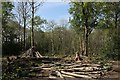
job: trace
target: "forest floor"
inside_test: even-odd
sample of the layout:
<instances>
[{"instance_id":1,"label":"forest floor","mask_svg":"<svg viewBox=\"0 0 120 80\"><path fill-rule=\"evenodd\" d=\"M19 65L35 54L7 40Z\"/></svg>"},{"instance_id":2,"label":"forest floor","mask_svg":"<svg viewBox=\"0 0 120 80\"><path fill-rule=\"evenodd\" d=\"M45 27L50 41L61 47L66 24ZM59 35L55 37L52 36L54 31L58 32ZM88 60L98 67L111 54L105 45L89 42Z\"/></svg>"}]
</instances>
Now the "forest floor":
<instances>
[{"instance_id":1,"label":"forest floor","mask_svg":"<svg viewBox=\"0 0 120 80\"><path fill-rule=\"evenodd\" d=\"M94 63L89 60L86 63L86 59L85 61L77 62L76 63L73 59L75 58L71 58L71 56L68 57L60 59L62 58L50 58L36 59L34 58L33 60L32 58L26 59L24 58L16 59L10 64L8 64L5 58L4 58L2 62L2 66L3 74L2 73L3 80L9 80L7 79L12 80L12 79L21 80L84 80L84 79L86 80L87 79L82 77L80 78L79 76L75 77L76 75L72 78L70 77L66 77L62 78L59 76L60 77L55 77L56 75L57 73L54 71L60 71L61 69L61 73L63 70L64 72L67 71L74 74L75 70L71 70L71 69L76 68L76 69L80 68L85 66L85 68L87 71L86 67L91 67L93 63L94 66ZM97 78L98 79L108 79L113 80L111 79L115 80L113 79L119 80L120 78L120 61L108 61L105 63L101 65L105 65L107 62L107 64L111 64L111 69L107 69L107 72L106 70L102 70L100 71L105 73L103 74L101 74L103 75ZM55 76L50 77L51 74ZM87 65L91 64L90 65L90 66ZM72 68L69 67L72 66ZM81 70L82 72L84 71L82 70ZM100 65L102 64L97 64ZM108 65L107 67L109 67ZM95 72L97 72L96 70ZM84 63L84 66L83 65ZM70 69L70 72L69 70ZM86 75L86 72L85 73Z\"/></svg>"},{"instance_id":2,"label":"forest floor","mask_svg":"<svg viewBox=\"0 0 120 80\"><path fill-rule=\"evenodd\" d=\"M110 79L115 78L119 78L120 80L120 61L112 61L109 63L112 63L112 70L107 72L105 76L103 77L106 78L112 78Z\"/></svg>"}]
</instances>

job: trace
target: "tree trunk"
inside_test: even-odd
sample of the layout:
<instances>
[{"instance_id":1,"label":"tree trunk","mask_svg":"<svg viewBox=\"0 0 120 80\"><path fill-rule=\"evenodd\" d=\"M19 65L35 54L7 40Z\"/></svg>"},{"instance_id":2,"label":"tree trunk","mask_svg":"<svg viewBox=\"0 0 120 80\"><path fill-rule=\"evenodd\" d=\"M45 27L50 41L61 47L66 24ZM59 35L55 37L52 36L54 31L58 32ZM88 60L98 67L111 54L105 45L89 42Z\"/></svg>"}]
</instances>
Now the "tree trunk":
<instances>
[{"instance_id":1,"label":"tree trunk","mask_svg":"<svg viewBox=\"0 0 120 80\"><path fill-rule=\"evenodd\" d=\"M84 42L82 38L83 36L80 38L79 36L80 44L80 49L81 55L84 55Z\"/></svg>"},{"instance_id":2,"label":"tree trunk","mask_svg":"<svg viewBox=\"0 0 120 80\"><path fill-rule=\"evenodd\" d=\"M88 21L87 23L88 20L86 18L85 27L85 56L88 56Z\"/></svg>"},{"instance_id":3,"label":"tree trunk","mask_svg":"<svg viewBox=\"0 0 120 80\"><path fill-rule=\"evenodd\" d=\"M117 14L117 10L115 13L115 28L117 28L117 17L118 19Z\"/></svg>"},{"instance_id":4,"label":"tree trunk","mask_svg":"<svg viewBox=\"0 0 120 80\"><path fill-rule=\"evenodd\" d=\"M25 38L26 28L26 20L24 16L24 52L26 49L26 42Z\"/></svg>"},{"instance_id":5,"label":"tree trunk","mask_svg":"<svg viewBox=\"0 0 120 80\"><path fill-rule=\"evenodd\" d=\"M53 30L52 31L51 40L52 52L53 54L54 52L54 39L53 41L54 37Z\"/></svg>"},{"instance_id":6,"label":"tree trunk","mask_svg":"<svg viewBox=\"0 0 120 80\"><path fill-rule=\"evenodd\" d=\"M25 7L27 3L26 1L24 6L24 2L22 2L23 6L23 20L24 32L24 42L23 40L24 44L23 42L24 46L24 52L26 49L26 39L25 41L26 36L25 38L26 32L26 8Z\"/></svg>"},{"instance_id":7,"label":"tree trunk","mask_svg":"<svg viewBox=\"0 0 120 80\"><path fill-rule=\"evenodd\" d=\"M32 0L32 28L31 41L31 47L34 46L34 1Z\"/></svg>"},{"instance_id":8,"label":"tree trunk","mask_svg":"<svg viewBox=\"0 0 120 80\"><path fill-rule=\"evenodd\" d=\"M88 15L87 17L88 11L88 7L85 8L84 5L83 1L82 3L82 10L83 14L85 17L84 16L85 22L85 41L84 45L85 43L84 47L85 45L84 51L84 55L87 56L88 56Z\"/></svg>"},{"instance_id":9,"label":"tree trunk","mask_svg":"<svg viewBox=\"0 0 120 80\"><path fill-rule=\"evenodd\" d=\"M32 0L32 29L31 38L31 42L32 54L34 58L35 56L35 52L34 39L34 0Z\"/></svg>"}]
</instances>

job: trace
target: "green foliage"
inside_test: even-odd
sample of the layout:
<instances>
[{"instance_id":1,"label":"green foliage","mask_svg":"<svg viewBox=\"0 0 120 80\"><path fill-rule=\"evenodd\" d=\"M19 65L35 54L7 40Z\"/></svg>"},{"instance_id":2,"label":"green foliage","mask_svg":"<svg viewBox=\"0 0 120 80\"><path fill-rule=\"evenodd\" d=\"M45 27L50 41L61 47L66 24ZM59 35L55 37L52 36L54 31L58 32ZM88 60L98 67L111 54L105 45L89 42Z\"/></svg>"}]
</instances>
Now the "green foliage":
<instances>
[{"instance_id":1,"label":"green foliage","mask_svg":"<svg viewBox=\"0 0 120 80\"><path fill-rule=\"evenodd\" d=\"M85 32L85 20L88 19L88 33L89 31L88 47L90 56L96 57L96 59L100 60L107 59L111 59L116 60L120 59L120 36L119 23L120 17L119 19L120 13L119 9L120 4L118 3L93 3L95 2L87 3L88 2L84 3L80 2L81 3L76 2L72 2L71 4L70 2L70 7L69 12L72 16L70 20L70 23L71 25L69 29L67 29L67 25L62 24L58 25L56 22L52 21L47 24L44 29L47 31L42 31L43 26L41 25L47 23L47 21L43 19L39 16L36 16L35 15L33 25L34 23L34 35L35 45L38 51L44 55L43 53L47 53L46 54L50 53L54 55L61 54L71 54L79 50L80 48L80 44L82 44L83 43L79 41L81 40L79 39L84 40L85 36L84 34ZM2 19L3 27L3 54L17 54L22 50L23 46L21 46L23 42L23 28L20 24L15 21L11 20L12 12L11 12L14 6L13 7L12 3L8 2L9 3L2 3L3 7L2 13L3 17ZM29 49L31 45L31 30L26 27L26 42L27 48L25 49ZM19 41L17 40L22 39Z\"/></svg>"},{"instance_id":2,"label":"green foliage","mask_svg":"<svg viewBox=\"0 0 120 80\"><path fill-rule=\"evenodd\" d=\"M105 60L119 60L120 56L120 51L119 53L120 49L119 51L120 47L119 45L120 43L119 44L120 37L119 39L120 35L119 37L120 30L118 29L112 28L108 28L110 29L97 29L90 35L89 42L89 46L90 50L89 48L90 54L91 55L93 55L90 57L95 57L96 59L94 60L99 60L97 61L102 60L104 59Z\"/></svg>"},{"instance_id":3,"label":"green foliage","mask_svg":"<svg viewBox=\"0 0 120 80\"><path fill-rule=\"evenodd\" d=\"M19 24L16 22L11 20L11 19L13 15L12 10L14 7L14 5L10 2L2 2L2 30L3 28L2 33L2 43L3 55L4 55L8 54L6 55L15 54L17 51L17 54L20 49L19 45L21 45L14 40L17 40L18 38L18 34L17 30L19 29Z\"/></svg>"},{"instance_id":4,"label":"green foliage","mask_svg":"<svg viewBox=\"0 0 120 80\"><path fill-rule=\"evenodd\" d=\"M39 16L35 16L34 18L34 22L33 23L35 27L35 31L36 30L43 28L42 24L46 24L48 22L44 19L43 19ZM30 22L31 24L32 20L31 18Z\"/></svg>"},{"instance_id":5,"label":"green foliage","mask_svg":"<svg viewBox=\"0 0 120 80\"><path fill-rule=\"evenodd\" d=\"M106 42L105 46L104 46L102 51L105 58L110 59L116 60L120 60L120 35L119 37L120 33L120 29L110 29L109 32L108 36L108 40ZM111 31L112 31L112 32L111 33Z\"/></svg>"},{"instance_id":6,"label":"green foliage","mask_svg":"<svg viewBox=\"0 0 120 80\"><path fill-rule=\"evenodd\" d=\"M98 27L96 28L114 28L112 27L116 28L120 26L119 24L120 20L119 22L120 18L119 19L120 14L120 2L114 2L110 3L106 2L108 3L103 3L102 6L101 12L100 16L101 16L99 20Z\"/></svg>"},{"instance_id":7,"label":"green foliage","mask_svg":"<svg viewBox=\"0 0 120 80\"><path fill-rule=\"evenodd\" d=\"M14 6L11 2L3 2L1 3L2 5L2 22L3 26L1 27L5 28L7 23L12 15L13 15L12 12L11 12Z\"/></svg>"},{"instance_id":8,"label":"green foliage","mask_svg":"<svg viewBox=\"0 0 120 80\"><path fill-rule=\"evenodd\" d=\"M71 5L69 12L72 16L72 18L70 20L71 25L73 26L77 33L82 32L80 31L84 31L84 27L86 23L85 22L85 18L89 19L88 20L88 22L89 28L90 30L97 26L98 20L97 21L99 14L100 16L100 11L101 5L100 7L101 3L91 3L87 2L85 3L79 2L81 3L76 2L72 2L71 4L70 2L70 7Z\"/></svg>"}]
</instances>

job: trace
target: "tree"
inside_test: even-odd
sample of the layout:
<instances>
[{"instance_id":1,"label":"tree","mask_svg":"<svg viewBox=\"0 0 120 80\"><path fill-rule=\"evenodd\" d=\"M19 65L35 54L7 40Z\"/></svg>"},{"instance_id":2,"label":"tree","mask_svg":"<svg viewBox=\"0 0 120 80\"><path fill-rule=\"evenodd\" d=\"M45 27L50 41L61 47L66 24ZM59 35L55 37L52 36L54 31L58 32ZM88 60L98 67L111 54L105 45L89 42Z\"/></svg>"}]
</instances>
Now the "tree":
<instances>
[{"instance_id":1,"label":"tree","mask_svg":"<svg viewBox=\"0 0 120 80\"><path fill-rule=\"evenodd\" d=\"M23 40L24 44L23 42L24 46L24 50L26 50L26 28L29 21L28 19L30 18L30 10L31 8L28 2L18 2L17 7L16 16L20 25L22 25L24 28L24 42ZM23 22L22 23L22 21L23 21ZM21 36L21 38L22 38L22 37Z\"/></svg>"},{"instance_id":2,"label":"tree","mask_svg":"<svg viewBox=\"0 0 120 80\"><path fill-rule=\"evenodd\" d=\"M107 3L105 4L106 8L105 7L104 14L105 16L107 21L108 21L107 25L110 24L108 25L112 26L113 24L114 28L118 28L120 25L119 24L120 16L119 18L120 14L120 2L115 2L111 3ZM109 23L109 22L110 22L111 23Z\"/></svg>"},{"instance_id":3,"label":"tree","mask_svg":"<svg viewBox=\"0 0 120 80\"><path fill-rule=\"evenodd\" d=\"M6 37L7 39L7 31L6 30L8 27L7 23L8 23L10 19L13 14L12 15L12 10L14 6L13 5L11 2L4 2L0 3L2 4L2 33L3 39L2 39L4 43L5 39Z\"/></svg>"},{"instance_id":4,"label":"tree","mask_svg":"<svg viewBox=\"0 0 120 80\"><path fill-rule=\"evenodd\" d=\"M79 3L75 2L71 2L73 3L69 3L71 4L71 9L70 7L69 13L72 14L72 19L70 21L73 27L74 26L76 29L76 31L80 32L80 30L84 29L84 36L83 34L84 40L84 47L85 45L84 51L84 55L88 56L88 41L89 37L88 39L90 33L91 33L94 27L96 27L96 26L98 22L97 18L98 20L98 17L99 13L100 14L98 10L99 9L98 5L99 7L99 3L93 3L85 2L87 3L83 2L85 3L81 2Z\"/></svg>"},{"instance_id":5,"label":"tree","mask_svg":"<svg viewBox=\"0 0 120 80\"><path fill-rule=\"evenodd\" d=\"M48 24L47 30L48 28L51 33L50 37L52 38L50 38L51 42L51 53L55 54L54 53L54 33L53 29L54 29L56 25L55 21L52 21L48 22L47 26Z\"/></svg>"},{"instance_id":6,"label":"tree","mask_svg":"<svg viewBox=\"0 0 120 80\"><path fill-rule=\"evenodd\" d=\"M35 51L33 47L35 47L34 40L34 31L35 21L34 16L35 18L35 13L37 9L42 3L42 2L37 5L38 4L34 4L37 2L33 2L35 1L33 0L32 1L30 4L31 6L32 15L31 19L32 17L31 23L32 21L31 26L31 47L33 48L32 51L34 57L35 57L34 52Z\"/></svg>"}]
</instances>

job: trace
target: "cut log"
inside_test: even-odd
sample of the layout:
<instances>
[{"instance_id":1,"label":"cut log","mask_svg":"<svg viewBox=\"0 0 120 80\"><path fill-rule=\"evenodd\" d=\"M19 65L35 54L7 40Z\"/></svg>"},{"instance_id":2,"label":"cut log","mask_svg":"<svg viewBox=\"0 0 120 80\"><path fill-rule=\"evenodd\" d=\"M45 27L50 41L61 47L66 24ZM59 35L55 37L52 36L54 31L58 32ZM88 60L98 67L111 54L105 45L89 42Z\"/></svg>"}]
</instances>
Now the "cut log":
<instances>
[{"instance_id":1,"label":"cut log","mask_svg":"<svg viewBox=\"0 0 120 80\"><path fill-rule=\"evenodd\" d=\"M62 74L63 77L75 78L74 76L73 76Z\"/></svg>"},{"instance_id":2,"label":"cut log","mask_svg":"<svg viewBox=\"0 0 120 80\"><path fill-rule=\"evenodd\" d=\"M82 65L80 64L76 64L78 65L73 65L69 66L69 68L73 68L82 67Z\"/></svg>"},{"instance_id":3,"label":"cut log","mask_svg":"<svg viewBox=\"0 0 120 80\"><path fill-rule=\"evenodd\" d=\"M101 71L95 71L93 72L74 72L72 73L79 74L101 74L103 72Z\"/></svg>"},{"instance_id":4,"label":"cut log","mask_svg":"<svg viewBox=\"0 0 120 80\"><path fill-rule=\"evenodd\" d=\"M93 78L87 75L81 75L73 73L62 71L60 72L67 75L75 76L74 77L87 78Z\"/></svg>"},{"instance_id":5,"label":"cut log","mask_svg":"<svg viewBox=\"0 0 120 80\"><path fill-rule=\"evenodd\" d=\"M38 52L38 51L34 53L36 53L36 57L39 58L44 57Z\"/></svg>"},{"instance_id":6,"label":"cut log","mask_svg":"<svg viewBox=\"0 0 120 80\"><path fill-rule=\"evenodd\" d=\"M49 78L58 78L55 76L49 75Z\"/></svg>"},{"instance_id":7,"label":"cut log","mask_svg":"<svg viewBox=\"0 0 120 80\"><path fill-rule=\"evenodd\" d=\"M77 64L69 66L71 68L84 67L100 67L100 65L94 64L85 64L79 63L81 64Z\"/></svg>"},{"instance_id":8,"label":"cut log","mask_svg":"<svg viewBox=\"0 0 120 80\"><path fill-rule=\"evenodd\" d=\"M72 66L74 64L60 64L63 66Z\"/></svg>"},{"instance_id":9,"label":"cut log","mask_svg":"<svg viewBox=\"0 0 120 80\"><path fill-rule=\"evenodd\" d=\"M59 78L64 78L60 72L58 71L56 71L57 75L61 77Z\"/></svg>"},{"instance_id":10,"label":"cut log","mask_svg":"<svg viewBox=\"0 0 120 80\"><path fill-rule=\"evenodd\" d=\"M93 67L101 67L101 65L97 64L89 64Z\"/></svg>"},{"instance_id":11,"label":"cut log","mask_svg":"<svg viewBox=\"0 0 120 80\"><path fill-rule=\"evenodd\" d=\"M78 68L71 68L74 70L87 71L97 71L101 70L101 68L95 67L82 67Z\"/></svg>"},{"instance_id":12,"label":"cut log","mask_svg":"<svg viewBox=\"0 0 120 80\"><path fill-rule=\"evenodd\" d=\"M22 58L27 58L32 57L39 58L43 57L39 52L33 49L34 47L30 48L29 48L26 52L19 56ZM34 51L33 52L33 50L34 50Z\"/></svg>"},{"instance_id":13,"label":"cut log","mask_svg":"<svg viewBox=\"0 0 120 80\"><path fill-rule=\"evenodd\" d=\"M81 68L76 68L64 69L60 69L58 70L69 72L81 71L82 72L90 72L97 71L101 71L102 69L103 68L91 67L79 67Z\"/></svg>"},{"instance_id":14,"label":"cut log","mask_svg":"<svg viewBox=\"0 0 120 80\"><path fill-rule=\"evenodd\" d=\"M73 69L58 69L61 71L71 72L75 72L74 71Z\"/></svg>"}]
</instances>

